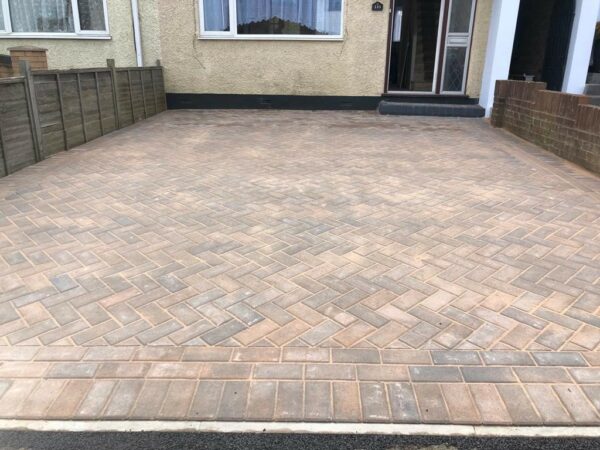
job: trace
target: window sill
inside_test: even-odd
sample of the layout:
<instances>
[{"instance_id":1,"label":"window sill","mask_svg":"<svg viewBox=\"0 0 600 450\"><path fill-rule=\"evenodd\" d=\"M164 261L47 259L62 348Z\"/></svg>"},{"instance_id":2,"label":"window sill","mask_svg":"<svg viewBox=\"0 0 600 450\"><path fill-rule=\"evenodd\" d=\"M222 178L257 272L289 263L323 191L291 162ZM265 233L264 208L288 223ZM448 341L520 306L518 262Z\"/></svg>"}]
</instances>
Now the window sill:
<instances>
[{"instance_id":1,"label":"window sill","mask_svg":"<svg viewBox=\"0 0 600 450\"><path fill-rule=\"evenodd\" d=\"M46 39L81 40L111 40L113 36L103 33L96 34L92 33L87 34L65 33L4 33L0 32L0 39Z\"/></svg>"},{"instance_id":2,"label":"window sill","mask_svg":"<svg viewBox=\"0 0 600 450\"><path fill-rule=\"evenodd\" d=\"M330 42L340 42L344 41L343 36L314 36L308 35L304 36L300 35L250 35L246 36L214 35L202 35L197 37L200 40L241 41L307 41Z\"/></svg>"}]
</instances>

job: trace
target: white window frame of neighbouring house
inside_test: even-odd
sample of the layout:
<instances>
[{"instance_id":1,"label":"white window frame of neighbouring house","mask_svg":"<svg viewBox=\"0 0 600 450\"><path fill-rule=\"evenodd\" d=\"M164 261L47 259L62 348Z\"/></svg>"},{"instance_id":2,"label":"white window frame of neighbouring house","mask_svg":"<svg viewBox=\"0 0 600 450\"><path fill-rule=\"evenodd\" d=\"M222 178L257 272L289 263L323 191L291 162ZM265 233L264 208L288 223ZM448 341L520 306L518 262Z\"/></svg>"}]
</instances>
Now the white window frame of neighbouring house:
<instances>
[{"instance_id":1,"label":"white window frame of neighbouring house","mask_svg":"<svg viewBox=\"0 0 600 450\"><path fill-rule=\"evenodd\" d=\"M55 39L110 39L109 30L107 0L0 0L0 38L32 38ZM80 4L92 1L98 3L103 16L103 25L96 27L86 27L82 22L80 12ZM42 23L42 25L33 26L27 29L25 23L18 25L18 20ZM52 31L51 21L64 22L56 27L57 31ZM17 7L22 7L21 11L16 11ZM100 28L98 29L84 29L86 28Z\"/></svg>"},{"instance_id":2,"label":"white window frame of neighbouring house","mask_svg":"<svg viewBox=\"0 0 600 450\"><path fill-rule=\"evenodd\" d=\"M292 2L287 2L289 20L309 29L311 26L323 28L315 28L316 34L266 33L248 32L240 32L238 28L238 5L249 0L198 0L199 34L199 39L272 40L342 40L344 32L344 16L346 0L295 0L296 5ZM276 16L272 8L280 7L282 16L285 0L254 0L251 4L263 9L257 12L253 15L265 22L275 18L281 20L286 18ZM212 20L217 22L221 20L222 28L226 28L229 24L228 30L217 30L209 23L211 19L207 19L207 14L214 14ZM310 24L305 23L307 19L313 20ZM250 28L253 22L244 24Z\"/></svg>"}]
</instances>

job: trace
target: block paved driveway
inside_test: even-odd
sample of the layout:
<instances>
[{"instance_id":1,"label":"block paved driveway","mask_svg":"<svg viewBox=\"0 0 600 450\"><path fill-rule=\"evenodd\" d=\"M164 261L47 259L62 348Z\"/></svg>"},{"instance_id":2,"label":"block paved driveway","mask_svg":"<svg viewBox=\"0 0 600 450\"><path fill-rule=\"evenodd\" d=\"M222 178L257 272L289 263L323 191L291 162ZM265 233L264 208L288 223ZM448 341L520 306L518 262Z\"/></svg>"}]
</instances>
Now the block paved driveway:
<instances>
[{"instance_id":1,"label":"block paved driveway","mask_svg":"<svg viewBox=\"0 0 600 450\"><path fill-rule=\"evenodd\" d=\"M520 424L599 424L600 412L600 179L479 120L394 117L358 112L173 111L56 156L0 181L0 418L104 418Z\"/></svg>"}]
</instances>

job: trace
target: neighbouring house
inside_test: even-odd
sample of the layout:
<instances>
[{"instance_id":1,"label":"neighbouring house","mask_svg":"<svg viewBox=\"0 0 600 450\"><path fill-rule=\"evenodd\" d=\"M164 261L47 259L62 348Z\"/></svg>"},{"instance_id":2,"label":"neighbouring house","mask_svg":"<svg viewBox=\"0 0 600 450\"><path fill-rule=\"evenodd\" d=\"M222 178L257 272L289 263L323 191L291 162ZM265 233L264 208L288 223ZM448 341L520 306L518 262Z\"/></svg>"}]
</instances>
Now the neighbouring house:
<instances>
[{"instance_id":1,"label":"neighbouring house","mask_svg":"<svg viewBox=\"0 0 600 450\"><path fill-rule=\"evenodd\" d=\"M17 45L46 48L50 68L103 66L108 57L116 60L117 65L149 65L160 59L164 68L171 107L288 107L311 108L375 108L383 101L390 113L443 113L476 114L491 111L496 80L521 79L546 82L549 89L579 94L585 91L600 0L159 0L0 0L0 55Z\"/></svg>"}]
</instances>

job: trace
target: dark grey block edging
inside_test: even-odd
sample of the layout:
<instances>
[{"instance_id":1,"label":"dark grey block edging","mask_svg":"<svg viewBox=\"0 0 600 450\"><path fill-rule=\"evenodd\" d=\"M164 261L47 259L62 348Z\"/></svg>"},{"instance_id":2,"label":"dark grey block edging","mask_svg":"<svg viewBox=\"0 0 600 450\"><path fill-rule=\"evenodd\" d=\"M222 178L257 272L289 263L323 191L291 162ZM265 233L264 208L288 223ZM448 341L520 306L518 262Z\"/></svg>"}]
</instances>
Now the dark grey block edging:
<instances>
[{"instance_id":1,"label":"dark grey block edging","mask_svg":"<svg viewBox=\"0 0 600 450\"><path fill-rule=\"evenodd\" d=\"M167 93L167 99L168 109L273 109L296 110L376 110L382 97L376 96L310 96L288 95L256 95L234 94L202 94L180 93Z\"/></svg>"},{"instance_id":2,"label":"dark grey block edging","mask_svg":"<svg viewBox=\"0 0 600 450\"><path fill-rule=\"evenodd\" d=\"M485 114L485 110L481 106L477 105L444 104L432 103L411 103L383 101L379 105L378 110L380 114L391 115L427 116L448 117L482 118Z\"/></svg>"}]
</instances>

